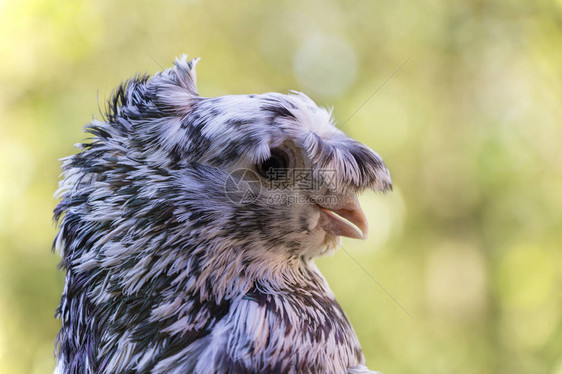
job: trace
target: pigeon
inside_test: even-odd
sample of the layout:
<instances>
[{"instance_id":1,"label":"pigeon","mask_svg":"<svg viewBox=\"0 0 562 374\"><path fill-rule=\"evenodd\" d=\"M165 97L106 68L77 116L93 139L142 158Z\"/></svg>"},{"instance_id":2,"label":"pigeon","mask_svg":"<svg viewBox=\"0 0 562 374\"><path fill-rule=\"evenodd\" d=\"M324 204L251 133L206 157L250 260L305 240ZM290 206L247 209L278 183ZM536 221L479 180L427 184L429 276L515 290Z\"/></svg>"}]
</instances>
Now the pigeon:
<instances>
[{"instance_id":1,"label":"pigeon","mask_svg":"<svg viewBox=\"0 0 562 374\"><path fill-rule=\"evenodd\" d=\"M199 59L177 58L172 67L151 76L138 75L122 83L113 93L104 113L84 127L89 137L78 145L78 153L63 159L61 180L56 195L60 202L53 211L58 230L52 246L62 258L60 266L65 272L65 285L56 314L62 324L56 339L56 373L331 373L369 373L356 333L314 261L318 257L335 252L342 236L361 239L367 235L367 221L356 196L363 190L388 191L392 186L389 172L378 153L338 130L329 110L317 106L309 97L300 92L202 97L197 92L195 67Z\"/></svg>"}]
</instances>

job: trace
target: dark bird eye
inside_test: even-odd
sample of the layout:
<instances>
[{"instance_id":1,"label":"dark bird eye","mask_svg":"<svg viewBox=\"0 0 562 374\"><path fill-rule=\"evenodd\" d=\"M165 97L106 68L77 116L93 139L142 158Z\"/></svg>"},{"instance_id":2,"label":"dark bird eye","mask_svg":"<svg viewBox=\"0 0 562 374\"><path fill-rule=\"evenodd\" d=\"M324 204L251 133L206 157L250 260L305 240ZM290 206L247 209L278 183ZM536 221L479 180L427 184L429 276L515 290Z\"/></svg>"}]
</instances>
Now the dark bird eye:
<instances>
[{"instance_id":1,"label":"dark bird eye","mask_svg":"<svg viewBox=\"0 0 562 374\"><path fill-rule=\"evenodd\" d=\"M277 148L271 149L271 156L260 164L257 165L258 172L264 177L268 179L277 179L282 169L287 169L289 166L289 158L288 154L284 151Z\"/></svg>"}]
</instances>

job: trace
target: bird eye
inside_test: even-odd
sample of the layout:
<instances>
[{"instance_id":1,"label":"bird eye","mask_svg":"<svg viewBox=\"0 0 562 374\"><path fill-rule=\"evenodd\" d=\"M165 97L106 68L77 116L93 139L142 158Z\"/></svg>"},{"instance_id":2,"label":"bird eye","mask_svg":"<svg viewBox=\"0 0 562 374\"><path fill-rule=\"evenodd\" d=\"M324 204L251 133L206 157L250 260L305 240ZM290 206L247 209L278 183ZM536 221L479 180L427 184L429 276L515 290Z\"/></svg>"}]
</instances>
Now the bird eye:
<instances>
[{"instance_id":1,"label":"bird eye","mask_svg":"<svg viewBox=\"0 0 562 374\"><path fill-rule=\"evenodd\" d=\"M278 179L280 172L282 173L284 168L285 169L289 168L289 156L284 150L277 148L271 149L271 156L260 164L257 165L257 169L260 174L264 177L268 179Z\"/></svg>"}]
</instances>

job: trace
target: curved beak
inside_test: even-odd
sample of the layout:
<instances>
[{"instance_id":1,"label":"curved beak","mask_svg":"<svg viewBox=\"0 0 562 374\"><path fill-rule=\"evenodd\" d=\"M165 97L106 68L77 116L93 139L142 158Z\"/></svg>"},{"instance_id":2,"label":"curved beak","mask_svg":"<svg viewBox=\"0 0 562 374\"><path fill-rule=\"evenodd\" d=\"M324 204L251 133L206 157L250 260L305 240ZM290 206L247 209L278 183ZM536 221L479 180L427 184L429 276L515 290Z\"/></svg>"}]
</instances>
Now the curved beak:
<instances>
[{"instance_id":1,"label":"curved beak","mask_svg":"<svg viewBox=\"0 0 562 374\"><path fill-rule=\"evenodd\" d=\"M335 209L320 206L323 215L327 218L326 223L321 227L327 232L337 236L343 236L358 239L365 239L368 232L368 227L367 220L356 198L354 200L342 207Z\"/></svg>"}]
</instances>

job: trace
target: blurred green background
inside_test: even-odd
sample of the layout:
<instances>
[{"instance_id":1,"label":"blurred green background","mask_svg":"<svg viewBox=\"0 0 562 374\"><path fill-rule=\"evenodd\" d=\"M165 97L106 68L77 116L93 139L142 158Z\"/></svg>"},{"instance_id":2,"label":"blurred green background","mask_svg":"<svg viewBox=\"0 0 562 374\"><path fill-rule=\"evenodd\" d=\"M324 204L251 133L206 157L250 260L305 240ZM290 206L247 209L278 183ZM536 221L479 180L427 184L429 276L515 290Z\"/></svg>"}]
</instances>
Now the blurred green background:
<instances>
[{"instance_id":1,"label":"blurred green background","mask_svg":"<svg viewBox=\"0 0 562 374\"><path fill-rule=\"evenodd\" d=\"M0 10L0 373L48 373L54 368L53 341L60 324L52 317L63 287L63 274L56 269L58 258L49 251L55 230L51 220L60 158L75 152L73 145L85 137L80 128L98 113L114 86L137 72L153 73L169 66L176 55L202 56L198 69L199 92L204 96L296 90L304 91L322 105L333 106L336 119L342 123L392 75L391 79L346 123L342 130L381 153L391 171L396 189L388 195L366 194L361 198L370 220L371 234L367 242L343 241L344 251L318 261L360 337L369 367L389 373L562 373L562 1L493 0L489 1L237 1L92 1L2 0ZM410 57L406 65L393 76L399 66Z\"/></svg>"}]
</instances>

